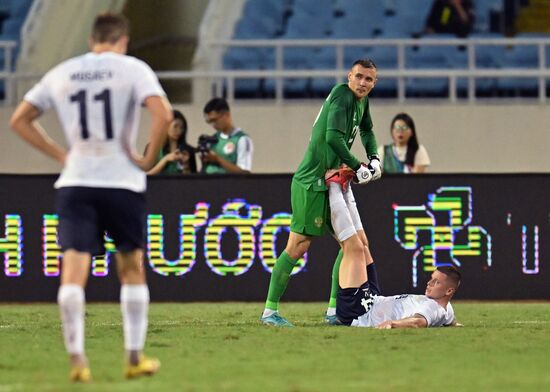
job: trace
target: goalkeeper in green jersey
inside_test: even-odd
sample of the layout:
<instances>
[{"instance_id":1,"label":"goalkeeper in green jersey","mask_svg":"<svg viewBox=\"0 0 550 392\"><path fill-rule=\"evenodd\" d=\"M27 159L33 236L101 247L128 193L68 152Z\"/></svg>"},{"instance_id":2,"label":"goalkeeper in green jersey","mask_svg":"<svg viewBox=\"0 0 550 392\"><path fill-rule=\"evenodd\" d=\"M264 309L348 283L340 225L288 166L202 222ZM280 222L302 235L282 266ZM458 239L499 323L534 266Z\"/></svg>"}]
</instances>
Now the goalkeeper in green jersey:
<instances>
[{"instance_id":1,"label":"goalkeeper in green jersey","mask_svg":"<svg viewBox=\"0 0 550 392\"><path fill-rule=\"evenodd\" d=\"M272 272L267 299L261 322L267 325L284 326L293 325L278 313L279 300L286 289L292 271L297 262L307 251L314 236L322 236L328 229L334 233L341 245L341 250L334 265L331 299L327 313L327 322L334 316L338 289L338 276L340 264L361 263L371 265L373 261L369 251L367 238L363 230L349 183L352 177L357 184L364 184L381 177L381 171L369 108L368 95L376 83L376 66L370 59L362 59L354 62L348 74L348 83L336 85L325 101L314 123L310 140L304 157L292 179L291 192L292 218L289 237L286 247L277 260ZM368 165L358 159L349 151L358 132L369 160Z\"/></svg>"}]
</instances>

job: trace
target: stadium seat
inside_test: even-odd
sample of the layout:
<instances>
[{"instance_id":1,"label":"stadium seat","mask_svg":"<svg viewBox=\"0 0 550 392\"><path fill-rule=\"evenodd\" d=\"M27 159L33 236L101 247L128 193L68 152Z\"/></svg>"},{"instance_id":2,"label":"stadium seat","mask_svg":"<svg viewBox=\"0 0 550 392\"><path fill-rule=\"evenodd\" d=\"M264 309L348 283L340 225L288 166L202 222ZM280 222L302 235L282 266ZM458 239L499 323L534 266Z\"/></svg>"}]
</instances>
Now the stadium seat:
<instances>
[{"instance_id":1,"label":"stadium seat","mask_svg":"<svg viewBox=\"0 0 550 392\"><path fill-rule=\"evenodd\" d=\"M292 11L294 15L305 14L313 15L319 18L323 21L325 21L334 15L334 4L333 0L294 0Z\"/></svg>"},{"instance_id":2,"label":"stadium seat","mask_svg":"<svg viewBox=\"0 0 550 392\"><path fill-rule=\"evenodd\" d=\"M318 15L307 12L295 12L288 20L286 32L279 38L284 39L322 39L327 38L328 29L328 25L323 23L318 23ZM323 49L320 47L289 47L284 49L283 56L283 68L286 70L292 70L296 69L303 70L312 68L313 60L318 52ZM311 78L285 78L283 85L285 95L289 97L296 97L309 95L310 91ZM275 79L266 79L264 86L265 93L270 96L274 94L276 83ZM267 56L271 57L268 62L267 69L275 69L275 57Z\"/></svg>"},{"instance_id":3,"label":"stadium seat","mask_svg":"<svg viewBox=\"0 0 550 392\"><path fill-rule=\"evenodd\" d=\"M420 33L424 27L424 20L416 15L410 15L397 14L390 16L386 16L384 19L382 28L379 35L380 38L409 38Z\"/></svg>"},{"instance_id":4,"label":"stadium seat","mask_svg":"<svg viewBox=\"0 0 550 392\"><path fill-rule=\"evenodd\" d=\"M339 16L345 15L346 16L357 14L361 15L362 13L367 11L366 8L366 4L364 0L335 0L333 7L336 15Z\"/></svg>"},{"instance_id":5,"label":"stadium seat","mask_svg":"<svg viewBox=\"0 0 550 392\"><path fill-rule=\"evenodd\" d=\"M337 66L336 51L334 47L325 47L316 52L311 61L312 68L318 70L334 70ZM312 94L315 96L326 96L332 87L336 82L335 78L329 78L312 78L311 85Z\"/></svg>"},{"instance_id":6,"label":"stadium seat","mask_svg":"<svg viewBox=\"0 0 550 392\"><path fill-rule=\"evenodd\" d=\"M495 69L500 67L506 54L506 45L481 45L476 47L475 56L475 67L481 69ZM476 78L475 83L477 96L493 96L497 94L497 78ZM469 39L504 39L505 37L501 33L481 32L480 32L470 34ZM465 95L467 90L468 82L466 78L461 78L458 82L458 88ZM467 51L466 53L466 62L467 60Z\"/></svg>"},{"instance_id":7,"label":"stadium seat","mask_svg":"<svg viewBox=\"0 0 550 392\"><path fill-rule=\"evenodd\" d=\"M32 4L33 0L19 0L10 2L11 4L11 8L10 13L12 17L21 18L25 18Z\"/></svg>"},{"instance_id":8,"label":"stadium seat","mask_svg":"<svg viewBox=\"0 0 550 392\"><path fill-rule=\"evenodd\" d=\"M261 35L256 38L269 38L282 34L283 30L284 17L290 10L288 1L268 0L248 0L244 7L242 21L255 22L267 25L269 30L272 34L268 37ZM252 31L251 38L255 38ZM255 24L249 23L253 26Z\"/></svg>"},{"instance_id":9,"label":"stadium seat","mask_svg":"<svg viewBox=\"0 0 550 392\"><path fill-rule=\"evenodd\" d=\"M501 67L520 69L537 69L539 66L539 61L538 45L515 45L507 52L502 62ZM502 77L497 82L498 88L506 95L522 95L533 96L538 93L538 78ZM548 38L548 35L540 33L524 33L516 35L516 38Z\"/></svg>"},{"instance_id":10,"label":"stadium seat","mask_svg":"<svg viewBox=\"0 0 550 392\"><path fill-rule=\"evenodd\" d=\"M276 25L270 22L272 19L241 18L235 28L233 36L234 39L269 39L275 37L277 29Z\"/></svg>"},{"instance_id":11,"label":"stadium seat","mask_svg":"<svg viewBox=\"0 0 550 392\"><path fill-rule=\"evenodd\" d=\"M368 55L375 63L378 71L383 73L386 70L396 70L398 65L397 54L397 48L394 46L376 46L369 50ZM394 97L397 95L397 79L384 77L379 75L377 83L372 94L373 96Z\"/></svg>"},{"instance_id":12,"label":"stadium seat","mask_svg":"<svg viewBox=\"0 0 550 392\"><path fill-rule=\"evenodd\" d=\"M257 70L262 68L262 48L233 47L228 49L223 58L223 68L229 70ZM247 97L258 96L261 92L261 79L251 78L244 79L236 79L234 85L236 96L241 97Z\"/></svg>"},{"instance_id":13,"label":"stadium seat","mask_svg":"<svg viewBox=\"0 0 550 392\"><path fill-rule=\"evenodd\" d=\"M433 0L394 0L394 9L396 15L418 15L421 19L425 20L432 6Z\"/></svg>"},{"instance_id":14,"label":"stadium seat","mask_svg":"<svg viewBox=\"0 0 550 392\"><path fill-rule=\"evenodd\" d=\"M351 17L343 16L335 19L331 27L331 33L330 38L339 39L368 39L373 37L373 33L371 29L365 28L365 25L355 18ZM364 57L364 53L368 48L361 46L344 46L344 66L348 66L355 60L360 57Z\"/></svg>"},{"instance_id":15,"label":"stadium seat","mask_svg":"<svg viewBox=\"0 0 550 392\"><path fill-rule=\"evenodd\" d=\"M420 46L417 48L406 48L406 68L413 69L446 69L450 67L447 57L441 47L437 46ZM407 96L420 97L440 97L445 96L448 92L448 78L428 78L412 77L406 79L406 86Z\"/></svg>"},{"instance_id":16,"label":"stadium seat","mask_svg":"<svg viewBox=\"0 0 550 392\"><path fill-rule=\"evenodd\" d=\"M243 16L236 26L234 37L240 39L356 39L383 38L394 39L414 37L422 31L433 0L247 0L243 10ZM465 48L453 45L431 47L407 48L405 69L468 69L468 53ZM509 67L518 68L537 68L536 46L526 47L517 46L509 50L505 45L483 45L476 49L475 67L481 69ZM316 46L312 47L286 47L283 53L283 70L334 70L337 64L335 47ZM521 78L475 78L476 96L491 96L502 90L509 94L533 93L538 87L538 80ZM344 46L342 67L346 69L358 58L372 58L381 71L397 68L397 49L393 47L383 47ZM237 51L232 55L233 48L227 52L223 62L226 69L275 69L275 48L259 48L249 52ZM334 77L318 78L286 78L283 84L285 95L296 96L325 96L338 79ZM470 38L504 38L501 34L489 33L491 12L503 11L504 0L479 0L474 2L476 13L475 31ZM448 96L449 78L406 78L407 94L411 96ZM247 95L259 88L271 96L275 89L275 79L239 81L238 85ZM398 79L381 77L373 94L384 96L396 96ZM468 90L468 77L457 78L457 89L459 96L465 96ZM455 38L453 35L426 35L425 38ZM242 53L246 61L239 61L234 57ZM550 65L550 54L548 54L547 66ZM547 84L550 90L550 77Z\"/></svg>"}]
</instances>

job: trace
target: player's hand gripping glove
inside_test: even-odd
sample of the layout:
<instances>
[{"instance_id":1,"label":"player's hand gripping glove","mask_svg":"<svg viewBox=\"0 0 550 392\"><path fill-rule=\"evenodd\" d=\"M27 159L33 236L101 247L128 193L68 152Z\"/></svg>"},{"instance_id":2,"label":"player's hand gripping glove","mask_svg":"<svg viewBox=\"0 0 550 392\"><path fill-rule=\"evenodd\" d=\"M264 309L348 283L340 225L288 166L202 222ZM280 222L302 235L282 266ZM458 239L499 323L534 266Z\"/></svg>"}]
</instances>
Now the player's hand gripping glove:
<instances>
[{"instance_id":1,"label":"player's hand gripping glove","mask_svg":"<svg viewBox=\"0 0 550 392\"><path fill-rule=\"evenodd\" d=\"M366 184L372 180L373 178L373 173L369 168L367 164L363 163L362 162L360 166L355 173L355 182L361 185Z\"/></svg>"},{"instance_id":2,"label":"player's hand gripping glove","mask_svg":"<svg viewBox=\"0 0 550 392\"><path fill-rule=\"evenodd\" d=\"M372 181L380 179L382 175L381 166L379 158L377 156L373 156L370 160L368 167L371 171L373 173L372 177Z\"/></svg>"}]
</instances>

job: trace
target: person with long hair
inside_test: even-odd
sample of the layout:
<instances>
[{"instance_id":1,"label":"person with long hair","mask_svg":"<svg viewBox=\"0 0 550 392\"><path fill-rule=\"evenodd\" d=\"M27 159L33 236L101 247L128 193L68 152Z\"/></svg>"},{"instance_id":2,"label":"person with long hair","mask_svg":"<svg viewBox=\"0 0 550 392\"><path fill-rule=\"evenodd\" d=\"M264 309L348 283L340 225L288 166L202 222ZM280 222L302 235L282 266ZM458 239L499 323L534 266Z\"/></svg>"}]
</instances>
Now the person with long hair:
<instances>
[{"instance_id":1,"label":"person with long hair","mask_svg":"<svg viewBox=\"0 0 550 392\"><path fill-rule=\"evenodd\" d=\"M156 165L151 170L147 172L148 175L165 174L188 174L197 172L197 168L195 156L196 149L192 146L188 144L186 139L187 135L188 127L186 119L182 113L177 110L173 110L173 119L168 130L168 137L163 147L158 156Z\"/></svg>"},{"instance_id":2,"label":"person with long hair","mask_svg":"<svg viewBox=\"0 0 550 392\"><path fill-rule=\"evenodd\" d=\"M390 130L393 142L387 145L378 147L378 154L381 160L384 173L394 174L395 173L424 173L431 162L426 149L423 145L419 144L414 122L411 116L405 113L399 113L392 119Z\"/></svg>"}]
</instances>

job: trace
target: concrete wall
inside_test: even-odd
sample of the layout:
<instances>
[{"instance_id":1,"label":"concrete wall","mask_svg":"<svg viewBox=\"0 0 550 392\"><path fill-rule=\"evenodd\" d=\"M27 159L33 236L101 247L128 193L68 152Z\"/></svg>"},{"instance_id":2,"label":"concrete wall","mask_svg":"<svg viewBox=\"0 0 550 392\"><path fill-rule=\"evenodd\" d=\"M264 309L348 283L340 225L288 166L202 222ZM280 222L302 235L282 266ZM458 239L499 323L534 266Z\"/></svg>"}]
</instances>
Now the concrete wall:
<instances>
[{"instance_id":1,"label":"concrete wall","mask_svg":"<svg viewBox=\"0 0 550 392\"><path fill-rule=\"evenodd\" d=\"M504 105L484 104L394 105L373 101L371 111L379 144L390 142L389 125L392 117L399 111L406 111L415 119L420 142L426 146L432 161L429 172L445 173L466 172L500 173L505 172L550 172L550 132L548 122L550 114L547 106L538 104ZM253 171L259 173L293 172L301 160L310 135L311 127L321 105L321 101L277 106L271 103L251 104L233 104L232 110L235 123L249 133L255 144ZM42 156L20 141L8 128L8 121L13 108L0 108L0 173L53 173L59 170L57 164ZM194 145L200 134L213 132L202 118L202 105L177 105L187 117L190 128L189 141ZM41 122L51 135L57 140L64 140L54 113L47 113ZM148 115L144 113L138 149L142 149L145 143ZM354 151L359 157L364 157L359 139L355 142Z\"/></svg>"}]
</instances>

